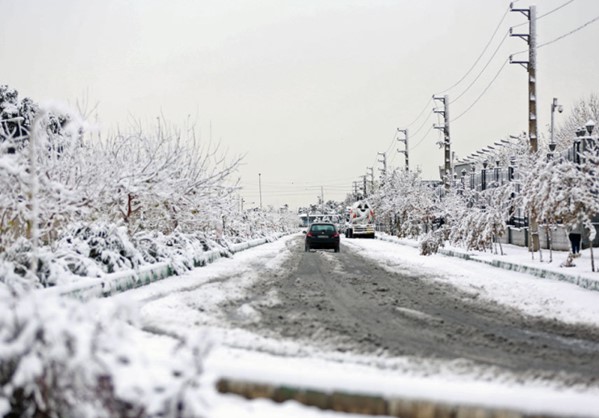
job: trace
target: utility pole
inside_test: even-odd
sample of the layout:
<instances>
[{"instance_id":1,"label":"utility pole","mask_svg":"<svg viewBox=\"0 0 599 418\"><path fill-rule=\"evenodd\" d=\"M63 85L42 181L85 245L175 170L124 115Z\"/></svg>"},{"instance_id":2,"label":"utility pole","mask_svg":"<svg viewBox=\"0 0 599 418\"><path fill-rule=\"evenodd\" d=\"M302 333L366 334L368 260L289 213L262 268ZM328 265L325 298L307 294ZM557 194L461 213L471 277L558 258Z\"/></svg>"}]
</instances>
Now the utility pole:
<instances>
[{"instance_id":1,"label":"utility pole","mask_svg":"<svg viewBox=\"0 0 599 418\"><path fill-rule=\"evenodd\" d=\"M530 152L535 154L538 150L537 131L536 74L536 6L531 6L527 9L517 9L513 7L513 2L510 5L510 11L522 13L529 20L529 34L523 34L513 33L513 28L510 28L510 36L519 37L527 42L529 49L529 57L528 61L514 61L510 55L510 63L522 65L528 71L528 97L529 107L528 111L529 117L529 138ZM534 253L539 250L540 246L538 232L538 223L536 219L536 209L533 207L530 219L531 249Z\"/></svg>"},{"instance_id":2,"label":"utility pole","mask_svg":"<svg viewBox=\"0 0 599 418\"><path fill-rule=\"evenodd\" d=\"M444 119L443 125L441 126L435 124L433 127L443 131L444 137L443 145L444 147L444 172L443 181L446 189L450 187L449 177L451 174L451 153L450 130L449 107L449 99L448 95L442 96L437 96L433 95L433 99L443 103L443 109L433 109L434 113L442 114Z\"/></svg>"},{"instance_id":3,"label":"utility pole","mask_svg":"<svg viewBox=\"0 0 599 418\"><path fill-rule=\"evenodd\" d=\"M529 46L529 57L528 61L515 61L510 55L510 63L522 65L527 70L529 78L528 83L529 119L529 133L530 149L533 153L538 151L537 130L536 73L536 6L531 6L527 9L519 9L513 8L513 2L510 6L510 11L515 12L519 12L526 16L529 22L529 33L525 34L513 33L513 28L510 28L510 36L521 38L527 42Z\"/></svg>"},{"instance_id":4,"label":"utility pole","mask_svg":"<svg viewBox=\"0 0 599 418\"><path fill-rule=\"evenodd\" d=\"M384 152L378 152L377 155L377 161L382 164L382 168L379 168L380 172L381 181L382 183L386 175L387 169L386 153ZM378 159L379 155L383 159Z\"/></svg>"},{"instance_id":5,"label":"utility pole","mask_svg":"<svg viewBox=\"0 0 599 418\"><path fill-rule=\"evenodd\" d=\"M321 211L323 215L325 214L324 207L324 195L323 186L321 186Z\"/></svg>"},{"instance_id":6,"label":"utility pole","mask_svg":"<svg viewBox=\"0 0 599 418\"><path fill-rule=\"evenodd\" d=\"M357 181L353 181L354 193L354 200L357 200L358 196L358 183Z\"/></svg>"},{"instance_id":7,"label":"utility pole","mask_svg":"<svg viewBox=\"0 0 599 418\"><path fill-rule=\"evenodd\" d=\"M374 189L374 168L372 167L367 167L367 168L368 173L366 174L370 176L370 179L371 193Z\"/></svg>"},{"instance_id":8,"label":"utility pole","mask_svg":"<svg viewBox=\"0 0 599 418\"><path fill-rule=\"evenodd\" d=\"M397 131L404 134L404 139L398 138L398 142L404 142L405 148L403 151L398 149L397 151L404 154L405 156L405 167L406 171L409 171L409 164L408 143L408 129L399 129L398 127Z\"/></svg>"},{"instance_id":9,"label":"utility pole","mask_svg":"<svg viewBox=\"0 0 599 418\"><path fill-rule=\"evenodd\" d=\"M367 184L366 175L361 176L361 177L363 181L363 198L366 198L367 196Z\"/></svg>"}]
</instances>

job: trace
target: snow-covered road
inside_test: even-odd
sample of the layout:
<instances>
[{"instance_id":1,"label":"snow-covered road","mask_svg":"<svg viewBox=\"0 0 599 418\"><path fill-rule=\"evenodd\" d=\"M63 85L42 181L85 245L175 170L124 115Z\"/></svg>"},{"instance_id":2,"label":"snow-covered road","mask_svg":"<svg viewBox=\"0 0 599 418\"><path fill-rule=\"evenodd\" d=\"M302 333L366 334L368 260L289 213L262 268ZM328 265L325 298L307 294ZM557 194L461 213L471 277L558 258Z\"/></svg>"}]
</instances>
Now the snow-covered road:
<instances>
[{"instance_id":1,"label":"snow-covered road","mask_svg":"<svg viewBox=\"0 0 599 418\"><path fill-rule=\"evenodd\" d=\"M129 304L138 304L145 330L181 339L201 334L215 346L206 360L207 382L222 375L326 389L348 389L388 395L399 394L432 399L457 400L536 411L599 416L599 372L599 294L564 283L545 281L461 260L438 256L420 257L415 249L374 240L344 240L341 254L322 252L303 253L300 236L290 236L185 274L117 296ZM215 416L224 416L232 402L252 417L257 404L250 408L212 393ZM168 355L169 338L151 337L152 345L158 356ZM279 405L259 403L259 415L282 413ZM309 416L315 411L299 408L294 415Z\"/></svg>"}]
</instances>

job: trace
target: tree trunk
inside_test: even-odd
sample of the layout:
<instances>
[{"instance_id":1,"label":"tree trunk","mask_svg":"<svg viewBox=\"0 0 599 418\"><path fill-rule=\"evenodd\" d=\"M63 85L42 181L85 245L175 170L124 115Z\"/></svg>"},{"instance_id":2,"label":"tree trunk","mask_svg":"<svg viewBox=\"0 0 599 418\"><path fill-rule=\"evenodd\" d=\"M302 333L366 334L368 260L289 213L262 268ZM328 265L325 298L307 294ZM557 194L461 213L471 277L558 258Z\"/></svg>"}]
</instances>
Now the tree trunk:
<instances>
[{"instance_id":1,"label":"tree trunk","mask_svg":"<svg viewBox=\"0 0 599 418\"><path fill-rule=\"evenodd\" d=\"M595 272L594 256L593 249L593 240L590 239L590 230L589 233L589 246L591 258L591 262L592 272ZM582 247L582 238L581 240L581 249ZM593 228L592 224L591 227L592 228Z\"/></svg>"},{"instance_id":2,"label":"tree trunk","mask_svg":"<svg viewBox=\"0 0 599 418\"><path fill-rule=\"evenodd\" d=\"M552 235L553 233L551 228L550 227L549 223L547 223L547 231L548 231L547 235L549 251L549 263L551 263L553 261L552 256Z\"/></svg>"}]
</instances>

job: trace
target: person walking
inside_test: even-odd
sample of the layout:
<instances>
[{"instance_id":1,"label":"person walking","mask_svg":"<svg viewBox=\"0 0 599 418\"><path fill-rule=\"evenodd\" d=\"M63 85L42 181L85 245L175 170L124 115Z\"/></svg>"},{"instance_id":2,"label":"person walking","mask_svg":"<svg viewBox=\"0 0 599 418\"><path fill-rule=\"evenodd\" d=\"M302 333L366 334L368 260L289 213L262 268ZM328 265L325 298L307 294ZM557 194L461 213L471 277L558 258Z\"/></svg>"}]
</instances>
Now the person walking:
<instances>
[{"instance_id":1,"label":"person walking","mask_svg":"<svg viewBox=\"0 0 599 418\"><path fill-rule=\"evenodd\" d=\"M568 236L571 244L571 249L572 249L571 253L574 258L580 257L580 250L582 237L583 227L582 223L578 220L571 229Z\"/></svg>"}]
</instances>

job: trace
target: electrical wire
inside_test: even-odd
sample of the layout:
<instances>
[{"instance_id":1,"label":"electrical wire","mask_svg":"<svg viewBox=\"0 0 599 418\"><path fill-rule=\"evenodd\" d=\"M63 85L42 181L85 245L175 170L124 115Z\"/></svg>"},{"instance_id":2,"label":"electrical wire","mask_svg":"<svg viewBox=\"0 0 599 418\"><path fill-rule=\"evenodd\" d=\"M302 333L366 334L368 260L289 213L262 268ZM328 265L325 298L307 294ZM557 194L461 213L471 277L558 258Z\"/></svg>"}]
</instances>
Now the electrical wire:
<instances>
[{"instance_id":1,"label":"electrical wire","mask_svg":"<svg viewBox=\"0 0 599 418\"><path fill-rule=\"evenodd\" d=\"M537 50L546 46L550 45L575 33L592 24L599 20L599 16L596 17L588 21L582 25L568 32L557 37L552 40L539 44L536 48ZM511 55L516 55L524 53L529 52L529 49L524 49Z\"/></svg>"},{"instance_id":2,"label":"electrical wire","mask_svg":"<svg viewBox=\"0 0 599 418\"><path fill-rule=\"evenodd\" d=\"M435 115L433 114L435 113L430 113L429 115L423 122L420 126L420 127L416 129L417 130L412 133L412 136L416 136L423 128L426 124L426 123L430 121L431 116Z\"/></svg>"},{"instance_id":3,"label":"electrical wire","mask_svg":"<svg viewBox=\"0 0 599 418\"><path fill-rule=\"evenodd\" d=\"M486 93L491 86L497 79L505 67L509 60L505 60L503 64L500 68L499 70L491 81L473 103L468 107L460 114L456 117L449 122L453 122L459 119L475 106L476 104Z\"/></svg>"},{"instance_id":4,"label":"electrical wire","mask_svg":"<svg viewBox=\"0 0 599 418\"><path fill-rule=\"evenodd\" d=\"M387 154L393 146L396 140L397 136L397 131L396 131L390 143L390 144L385 152L385 154ZM377 160L378 162L378 157Z\"/></svg>"},{"instance_id":5,"label":"electrical wire","mask_svg":"<svg viewBox=\"0 0 599 418\"><path fill-rule=\"evenodd\" d=\"M424 134L420 140L410 147L410 150L412 150L418 147L424 140L431 131L433 129L433 125L431 125L427 131Z\"/></svg>"},{"instance_id":6,"label":"electrical wire","mask_svg":"<svg viewBox=\"0 0 599 418\"><path fill-rule=\"evenodd\" d=\"M456 97L450 101L450 105L451 104L459 100L476 82L486 70L491 62L495 57L497 53L509 35L509 32L506 33L501 41L485 65L479 73L467 87Z\"/></svg>"},{"instance_id":7,"label":"electrical wire","mask_svg":"<svg viewBox=\"0 0 599 418\"><path fill-rule=\"evenodd\" d=\"M453 85L438 93L439 95L444 93L452 89L461 83L473 70L489 47L508 13L510 11L510 7L508 7L501 19L497 25L491 37L475 61L472 65L462 77L455 83Z\"/></svg>"},{"instance_id":8,"label":"electrical wire","mask_svg":"<svg viewBox=\"0 0 599 418\"><path fill-rule=\"evenodd\" d=\"M420 113L418 115L413 121L406 125L405 124L405 128L408 128L415 124L428 108L431 103L433 99L432 96L431 96L428 101L422 109Z\"/></svg>"},{"instance_id":9,"label":"electrical wire","mask_svg":"<svg viewBox=\"0 0 599 418\"><path fill-rule=\"evenodd\" d=\"M553 13L570 4L576 0L569 0L561 5L541 15L536 17L535 21L537 21ZM515 28L520 27L525 25L529 23L527 22L523 22L512 27Z\"/></svg>"},{"instance_id":10,"label":"electrical wire","mask_svg":"<svg viewBox=\"0 0 599 418\"><path fill-rule=\"evenodd\" d=\"M574 29L569 32L562 35L550 41L545 42L537 46L537 50L545 46L552 44L573 34L577 32L595 22L599 20L599 16L598 16L578 27Z\"/></svg>"}]
</instances>

